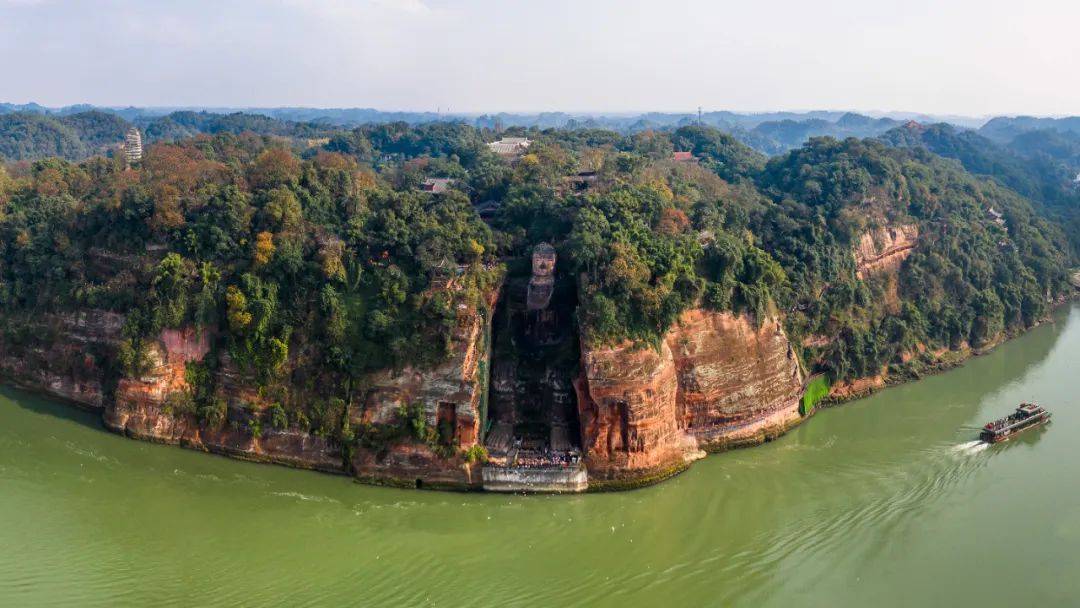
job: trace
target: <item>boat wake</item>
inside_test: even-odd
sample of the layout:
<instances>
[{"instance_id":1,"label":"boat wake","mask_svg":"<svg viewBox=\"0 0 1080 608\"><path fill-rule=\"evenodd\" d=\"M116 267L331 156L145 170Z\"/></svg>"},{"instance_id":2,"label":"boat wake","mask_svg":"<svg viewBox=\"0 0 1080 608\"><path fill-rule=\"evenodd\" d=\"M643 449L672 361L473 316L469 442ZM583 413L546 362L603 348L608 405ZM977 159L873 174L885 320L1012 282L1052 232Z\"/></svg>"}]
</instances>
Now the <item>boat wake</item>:
<instances>
[{"instance_id":1,"label":"boat wake","mask_svg":"<svg viewBox=\"0 0 1080 608\"><path fill-rule=\"evenodd\" d=\"M981 440L974 440L953 446L951 450L954 454L965 456L976 454L988 448L990 444Z\"/></svg>"}]
</instances>

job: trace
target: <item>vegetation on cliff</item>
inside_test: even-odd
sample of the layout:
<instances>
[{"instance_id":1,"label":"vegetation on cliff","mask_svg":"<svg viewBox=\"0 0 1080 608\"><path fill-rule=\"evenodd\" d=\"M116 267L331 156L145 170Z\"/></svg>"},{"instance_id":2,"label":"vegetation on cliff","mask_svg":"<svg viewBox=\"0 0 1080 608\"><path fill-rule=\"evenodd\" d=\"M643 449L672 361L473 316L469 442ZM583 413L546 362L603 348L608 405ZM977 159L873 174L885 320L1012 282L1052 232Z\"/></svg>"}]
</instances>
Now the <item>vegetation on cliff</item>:
<instances>
[{"instance_id":1,"label":"vegetation on cliff","mask_svg":"<svg viewBox=\"0 0 1080 608\"><path fill-rule=\"evenodd\" d=\"M130 168L117 158L93 157L78 164L54 158L12 165L0 175L0 305L7 314L100 309L126 316L119 372L138 376L148 364L146 343L167 328L197 327L214 337L207 370L237 368L278 408L266 423L306 426L328 436L351 438L348 409L369 372L389 367L430 366L448 357L459 318L484 307L484 296L497 287L499 263L524 268L533 245L552 242L560 253L560 271L577 278L578 325L589 342L611 344L627 340L656 345L682 312L694 306L782 318L795 344L816 335L800 353L808 367L839 380L874 374L917 349L986 344L1035 323L1068 287L1066 268L1075 263L1062 230L1047 219L1055 216L1005 185L981 179L930 152L868 140L816 138L797 150L770 160L715 129L698 126L628 135L592 129L507 132L534 138L526 153L512 161L495 156L485 146L496 134L458 124L390 124L327 132L315 143L235 131L249 127L264 133L298 128L265 123L233 127L224 119L218 134L150 145L142 162ZM917 225L919 238L897 272L860 276L853 252L857 242L875 229ZM222 414L212 386L218 375L196 368L191 410L212 423ZM433 194L421 188L425 178L452 178L447 191ZM210 118L184 115L171 120L208 131ZM371 444L387 440L372 429L358 429Z\"/></svg>"},{"instance_id":2,"label":"vegetation on cliff","mask_svg":"<svg viewBox=\"0 0 1080 608\"><path fill-rule=\"evenodd\" d=\"M350 383L371 370L408 364L427 365L446 357L459 310L480 307L495 275L493 233L478 219L461 191L435 196L395 185L400 174L379 175L343 155L324 152L303 160L270 139L228 135L152 147L139 167L127 168L117 159L95 158L78 165L54 159L36 162L11 179L4 179L0 222L0 305L7 311L60 312L81 309L103 309L123 313L127 319L118 360L127 375L138 375L146 369L146 343L166 328L200 326L216 337L210 367L228 362L262 386L279 389L275 396L290 408L309 407L289 399L288 386L327 401L310 406L309 416L333 409L330 399L347 399ZM200 411L212 414L211 402L201 399ZM342 416L326 413L339 428Z\"/></svg>"},{"instance_id":3,"label":"vegetation on cliff","mask_svg":"<svg viewBox=\"0 0 1080 608\"><path fill-rule=\"evenodd\" d=\"M1039 130L1024 131L1019 129L1003 142L990 139L1004 137L1003 123L995 120L982 129L987 134L958 130L947 124L911 125L886 132L881 138L891 145L925 149L935 154L959 161L968 172L987 177L1031 200L1041 213L1061 226L1074 251L1080 254L1080 184L1076 181L1080 171L1080 134L1071 131Z\"/></svg>"}]
</instances>

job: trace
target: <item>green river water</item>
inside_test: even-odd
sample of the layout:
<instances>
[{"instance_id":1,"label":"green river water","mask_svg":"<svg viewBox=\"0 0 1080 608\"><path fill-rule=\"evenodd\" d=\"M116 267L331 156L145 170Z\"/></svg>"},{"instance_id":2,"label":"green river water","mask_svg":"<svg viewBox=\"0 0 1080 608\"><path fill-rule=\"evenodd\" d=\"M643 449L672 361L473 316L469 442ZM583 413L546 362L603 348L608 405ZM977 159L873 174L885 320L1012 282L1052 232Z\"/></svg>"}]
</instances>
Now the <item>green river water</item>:
<instances>
[{"instance_id":1,"label":"green river water","mask_svg":"<svg viewBox=\"0 0 1080 608\"><path fill-rule=\"evenodd\" d=\"M813 420L767 446L712 456L677 478L657 486L627 493L563 496L532 496L442 493L367 487L340 477L249 463L122 438L103 431L96 415L13 390L0 389L0 606L658 606L1078 606L1080 597L1080 305L1060 311L1053 321L956 370L817 414ZM1021 400L1036 400L1054 411L1054 424L1000 446L972 446L972 426L1007 413Z\"/></svg>"}]
</instances>

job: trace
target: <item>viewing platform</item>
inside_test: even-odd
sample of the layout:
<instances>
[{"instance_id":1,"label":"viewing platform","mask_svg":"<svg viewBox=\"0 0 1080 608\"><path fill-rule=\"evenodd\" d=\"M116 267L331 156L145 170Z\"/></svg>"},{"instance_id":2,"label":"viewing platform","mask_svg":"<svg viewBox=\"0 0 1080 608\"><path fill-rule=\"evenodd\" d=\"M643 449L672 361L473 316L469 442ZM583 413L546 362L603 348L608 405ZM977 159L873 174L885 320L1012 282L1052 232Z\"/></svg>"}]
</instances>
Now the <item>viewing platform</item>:
<instances>
[{"instance_id":1,"label":"viewing platform","mask_svg":"<svg viewBox=\"0 0 1080 608\"><path fill-rule=\"evenodd\" d=\"M588 487L588 476L580 450L571 446L566 437L566 429L558 426L552 428L550 446L545 443L513 436L512 424L498 422L489 434L486 443L489 454L489 460L482 470L483 488L488 491L503 492L568 493L585 491Z\"/></svg>"}]
</instances>

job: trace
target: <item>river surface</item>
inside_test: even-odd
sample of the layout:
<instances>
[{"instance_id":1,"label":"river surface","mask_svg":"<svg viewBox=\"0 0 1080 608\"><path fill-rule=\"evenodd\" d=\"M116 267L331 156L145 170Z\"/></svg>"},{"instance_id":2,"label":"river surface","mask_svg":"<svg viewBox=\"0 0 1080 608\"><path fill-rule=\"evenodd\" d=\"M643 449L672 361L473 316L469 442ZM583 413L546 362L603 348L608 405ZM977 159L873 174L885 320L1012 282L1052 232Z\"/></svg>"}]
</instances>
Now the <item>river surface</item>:
<instances>
[{"instance_id":1,"label":"river surface","mask_svg":"<svg viewBox=\"0 0 1080 608\"><path fill-rule=\"evenodd\" d=\"M96 415L13 390L0 388L0 606L619 606L1080 606L1080 306L1073 306L1048 323L949 373L887 390L870 398L821 412L806 424L769 445L709 457L669 483L627 493L568 496L533 496L439 493L363 486L347 478L250 463L122 438L103 431ZM998 446L974 445L972 426L1007 413L1021 400L1035 400L1054 410L1054 424Z\"/></svg>"}]
</instances>

